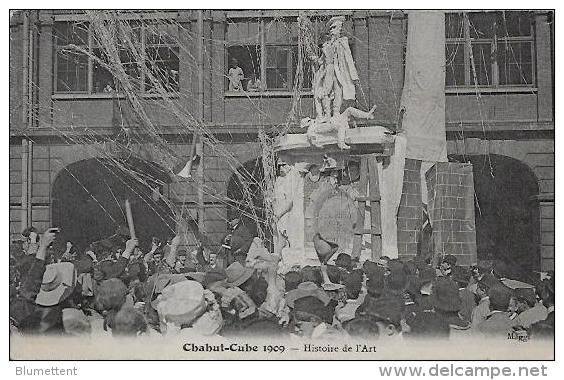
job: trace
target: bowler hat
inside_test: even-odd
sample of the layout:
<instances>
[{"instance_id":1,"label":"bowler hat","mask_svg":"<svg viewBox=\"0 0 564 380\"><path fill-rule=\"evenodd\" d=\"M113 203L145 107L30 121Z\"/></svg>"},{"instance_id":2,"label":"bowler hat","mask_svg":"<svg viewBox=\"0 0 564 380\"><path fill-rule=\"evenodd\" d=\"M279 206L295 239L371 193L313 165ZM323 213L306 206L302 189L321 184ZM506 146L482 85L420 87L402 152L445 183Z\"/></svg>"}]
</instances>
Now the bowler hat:
<instances>
[{"instance_id":1,"label":"bowler hat","mask_svg":"<svg viewBox=\"0 0 564 380\"><path fill-rule=\"evenodd\" d=\"M363 274L361 270L355 270L345 275L343 279L343 283L345 286L347 297L350 299L355 299L359 296L362 286Z\"/></svg>"},{"instance_id":2,"label":"bowler hat","mask_svg":"<svg viewBox=\"0 0 564 380\"><path fill-rule=\"evenodd\" d=\"M386 296L379 298L375 298L368 295L361 306L357 309L356 314L360 316L364 315L368 315L375 318L392 323L395 325L400 325L401 315L404 308L404 303L401 298L392 296L388 297Z\"/></svg>"},{"instance_id":3,"label":"bowler hat","mask_svg":"<svg viewBox=\"0 0 564 380\"><path fill-rule=\"evenodd\" d=\"M35 302L37 305L44 306L53 306L60 303L71 295L76 284L76 273L74 265L69 262L60 262L62 263L51 264L46 266L39 292L36 297Z\"/></svg>"},{"instance_id":4,"label":"bowler hat","mask_svg":"<svg viewBox=\"0 0 564 380\"><path fill-rule=\"evenodd\" d=\"M294 271L290 271L285 274L284 278L285 284L285 291L287 292L297 288L298 286L302 281L302 275L300 272Z\"/></svg>"},{"instance_id":5,"label":"bowler hat","mask_svg":"<svg viewBox=\"0 0 564 380\"><path fill-rule=\"evenodd\" d=\"M335 265L339 267L343 268L349 271L352 269L352 261L351 256L345 253L340 253L337 257L335 261Z\"/></svg>"},{"instance_id":6,"label":"bowler hat","mask_svg":"<svg viewBox=\"0 0 564 380\"><path fill-rule=\"evenodd\" d=\"M390 289L396 290L400 290L404 289L407 284L407 275L403 264L398 260L392 260L388 263L388 267L390 272L387 278L387 284Z\"/></svg>"},{"instance_id":7,"label":"bowler hat","mask_svg":"<svg viewBox=\"0 0 564 380\"><path fill-rule=\"evenodd\" d=\"M252 275L255 269L245 267L240 263L236 261L226 268L225 273L226 271L226 284L235 287L239 286L246 282Z\"/></svg>"},{"instance_id":8,"label":"bowler hat","mask_svg":"<svg viewBox=\"0 0 564 380\"><path fill-rule=\"evenodd\" d=\"M459 295L459 288L456 283L452 280L448 278L444 277L437 278L437 280L433 288L431 298L432 296L432 300L433 306L437 309L444 311L458 311L462 308L462 303L461 299Z\"/></svg>"},{"instance_id":9,"label":"bowler hat","mask_svg":"<svg viewBox=\"0 0 564 380\"><path fill-rule=\"evenodd\" d=\"M293 310L293 314L295 319L303 321L310 321L312 316L321 319L323 322L332 323L334 308L328 304L324 304L319 298L312 296L307 296L296 300Z\"/></svg>"}]
</instances>

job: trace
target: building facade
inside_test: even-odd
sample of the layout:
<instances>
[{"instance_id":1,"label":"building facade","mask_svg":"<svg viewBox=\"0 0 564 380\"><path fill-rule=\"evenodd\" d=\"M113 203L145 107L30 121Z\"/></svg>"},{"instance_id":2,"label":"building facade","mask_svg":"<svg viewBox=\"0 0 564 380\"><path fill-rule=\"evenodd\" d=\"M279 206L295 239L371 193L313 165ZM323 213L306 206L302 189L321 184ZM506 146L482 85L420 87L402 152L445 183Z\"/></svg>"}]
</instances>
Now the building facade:
<instances>
[{"instance_id":1,"label":"building facade","mask_svg":"<svg viewBox=\"0 0 564 380\"><path fill-rule=\"evenodd\" d=\"M446 125L449 160L473 164L478 260L504 259L518 263L526 260L533 269L554 269L554 29L552 12L448 12L445 19L446 41ZM10 25L10 235L17 235L29 224L41 230L52 224L87 230L104 205L66 205L71 187L69 176L78 176L86 188L99 184L100 161L109 160L115 147L107 142L118 139L127 112L115 105L122 98L110 73L95 59L98 46L90 28L91 16L77 12L44 10L14 13ZM252 173L263 154L257 136L259 128L275 129L285 126L297 131L296 119L313 114L310 71L300 68L303 39L297 20L298 11L202 11L164 11L160 12L133 12L118 16L127 18L143 47L145 60L158 55L159 81L163 89L191 115L206 126L245 169ZM321 40L329 16L345 15L344 34L348 36L360 80L356 106L365 109L376 104L376 121L392 128L397 124L404 77L406 39L408 24L405 11L307 11L314 43ZM205 147L201 154L206 192L200 195L192 180L175 181L151 148L150 137L139 136L134 149L140 159L137 166L162 179L159 190L174 202L187 204L193 213L200 196L204 204L203 222L205 231L217 242L226 233L226 221L235 211L225 203L239 196L233 168L218 153ZM179 156L191 151L192 139L178 118L168 112L161 92L130 64L124 64L124 71L138 80L136 89L157 132ZM407 206L420 206L421 188L404 184L403 218L421 221L421 211L410 212ZM420 241L419 223L407 224L399 227L398 242L408 251ZM232 67L243 69L242 91L233 91L228 79ZM64 51L70 44L90 53L71 57ZM200 29L203 33L203 60L196 59ZM300 74L302 84L297 98L295 84ZM132 115L128 124L132 129L140 122ZM123 52L122 62L132 62ZM83 222L69 221L76 217Z\"/></svg>"}]
</instances>

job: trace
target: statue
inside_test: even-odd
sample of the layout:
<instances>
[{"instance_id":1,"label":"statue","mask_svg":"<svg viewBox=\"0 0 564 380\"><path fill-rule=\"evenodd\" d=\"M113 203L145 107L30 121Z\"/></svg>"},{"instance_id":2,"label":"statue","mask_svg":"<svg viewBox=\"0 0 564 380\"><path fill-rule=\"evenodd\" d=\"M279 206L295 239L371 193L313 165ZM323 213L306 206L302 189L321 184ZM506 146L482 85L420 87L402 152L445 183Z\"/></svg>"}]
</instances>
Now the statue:
<instances>
[{"instance_id":1,"label":"statue","mask_svg":"<svg viewBox=\"0 0 564 380\"><path fill-rule=\"evenodd\" d=\"M349 107L344 111L329 118L324 117L315 119L307 118L303 118L300 123L301 128L307 127L307 137L309 142L314 146L321 147L324 145L319 141L319 137L324 136L330 136L333 132L337 131L337 144L340 149L351 149L345 142L345 134L349 127L349 119L352 117L358 119L373 119L376 106L373 106L371 110L366 112L353 107Z\"/></svg>"},{"instance_id":2,"label":"statue","mask_svg":"<svg viewBox=\"0 0 564 380\"><path fill-rule=\"evenodd\" d=\"M326 118L340 114L342 104L344 100L355 100L355 83L359 78L346 36L341 36L342 26L345 19L344 16L333 17L329 20L330 36L329 40L324 43L322 47L322 56L318 57L313 55L309 58L317 65L317 69L315 73L313 86L316 114L317 118L324 117Z\"/></svg>"}]
</instances>

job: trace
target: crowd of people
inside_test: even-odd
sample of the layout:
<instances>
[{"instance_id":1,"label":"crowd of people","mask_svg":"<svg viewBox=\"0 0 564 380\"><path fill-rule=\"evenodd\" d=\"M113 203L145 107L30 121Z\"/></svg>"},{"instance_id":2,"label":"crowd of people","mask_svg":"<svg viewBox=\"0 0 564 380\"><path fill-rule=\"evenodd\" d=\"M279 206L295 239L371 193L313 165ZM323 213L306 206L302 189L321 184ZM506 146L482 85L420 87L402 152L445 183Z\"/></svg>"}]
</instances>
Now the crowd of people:
<instances>
[{"instance_id":1,"label":"crowd of people","mask_svg":"<svg viewBox=\"0 0 564 380\"><path fill-rule=\"evenodd\" d=\"M64 252L57 253L51 248L58 235L56 228L41 233L29 227L10 253L10 334L58 334L76 336L103 334L126 336L195 334L199 336L304 338L309 339L453 339L466 336L530 339L552 338L554 334L554 272L545 273L533 285L505 278L494 269L476 266L471 268L459 266L454 255L444 255L436 266L418 256L406 262L386 257L359 262L341 251L325 266L296 267L285 273L279 273L279 258L263 246L262 242L237 220L231 224L231 233L224 238L221 250L214 252L202 243L192 252L182 249L179 236L162 242L154 237L147 253L141 249L137 239L127 238L125 244L101 249L92 246L79 253L69 241Z\"/></svg>"}]
</instances>

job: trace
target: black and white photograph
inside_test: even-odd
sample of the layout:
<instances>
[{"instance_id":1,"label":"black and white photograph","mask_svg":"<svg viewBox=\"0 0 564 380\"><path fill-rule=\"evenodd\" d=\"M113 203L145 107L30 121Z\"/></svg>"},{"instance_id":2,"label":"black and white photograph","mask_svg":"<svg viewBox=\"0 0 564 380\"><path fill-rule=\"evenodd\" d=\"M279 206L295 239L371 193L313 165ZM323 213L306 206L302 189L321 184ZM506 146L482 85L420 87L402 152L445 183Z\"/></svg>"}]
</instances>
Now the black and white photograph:
<instances>
[{"instance_id":1,"label":"black and white photograph","mask_svg":"<svg viewBox=\"0 0 564 380\"><path fill-rule=\"evenodd\" d=\"M9 345L9 361L38 360L555 360L555 9L226 9L9 9L9 103L9 244Z\"/></svg>"}]
</instances>

